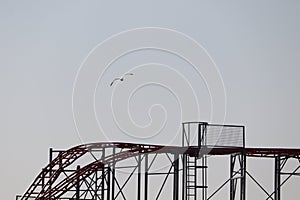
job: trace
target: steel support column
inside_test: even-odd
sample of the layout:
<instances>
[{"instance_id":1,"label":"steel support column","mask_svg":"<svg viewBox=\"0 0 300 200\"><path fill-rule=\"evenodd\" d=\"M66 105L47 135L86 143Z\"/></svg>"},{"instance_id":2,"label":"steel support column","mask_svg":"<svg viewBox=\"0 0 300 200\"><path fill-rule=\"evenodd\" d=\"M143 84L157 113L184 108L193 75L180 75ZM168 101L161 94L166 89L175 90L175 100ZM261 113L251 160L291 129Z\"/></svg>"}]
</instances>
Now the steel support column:
<instances>
[{"instance_id":1,"label":"steel support column","mask_svg":"<svg viewBox=\"0 0 300 200\"><path fill-rule=\"evenodd\" d=\"M144 188L145 186L144 191L144 199L147 200L148 200L148 154L145 154L145 183Z\"/></svg>"},{"instance_id":2,"label":"steel support column","mask_svg":"<svg viewBox=\"0 0 300 200\"><path fill-rule=\"evenodd\" d=\"M115 167L116 165L115 160L113 157L112 170L112 183L111 188L112 186L111 191L111 199L114 200L115 198ZM116 151L114 146L113 149L113 155L115 155Z\"/></svg>"},{"instance_id":3,"label":"steel support column","mask_svg":"<svg viewBox=\"0 0 300 200\"><path fill-rule=\"evenodd\" d=\"M179 156L178 154L174 154L174 158L173 167L174 172L173 187L173 200L178 200L179 198L179 194L178 196L179 192Z\"/></svg>"},{"instance_id":4,"label":"steel support column","mask_svg":"<svg viewBox=\"0 0 300 200\"><path fill-rule=\"evenodd\" d=\"M274 189L275 193L274 194L275 200L280 200L280 196L281 184L280 175L281 169L280 156L276 157L275 158L275 167L274 174L275 172L274 183Z\"/></svg>"},{"instance_id":5,"label":"steel support column","mask_svg":"<svg viewBox=\"0 0 300 200\"><path fill-rule=\"evenodd\" d=\"M137 200L141 200L141 156L139 153L138 158L138 164L137 162L138 166L138 175L137 173L138 177L136 178L138 178L137 183L137 188L138 186L137 191Z\"/></svg>"},{"instance_id":6,"label":"steel support column","mask_svg":"<svg viewBox=\"0 0 300 200\"><path fill-rule=\"evenodd\" d=\"M77 176L76 189L76 200L79 200L80 198L80 180L79 176ZM78 164L77 169L78 172L80 170L80 166Z\"/></svg>"},{"instance_id":7,"label":"steel support column","mask_svg":"<svg viewBox=\"0 0 300 200\"><path fill-rule=\"evenodd\" d=\"M202 124L199 123L198 126L198 148L201 149L202 143Z\"/></svg>"},{"instance_id":8,"label":"steel support column","mask_svg":"<svg viewBox=\"0 0 300 200\"><path fill-rule=\"evenodd\" d=\"M238 180L239 178L240 190L240 200L245 200L246 198L246 154L244 153L240 153L242 154L237 154L231 155L230 160L230 200L235 200ZM238 163L238 169L235 169L236 163Z\"/></svg>"},{"instance_id":9,"label":"steel support column","mask_svg":"<svg viewBox=\"0 0 300 200\"><path fill-rule=\"evenodd\" d=\"M240 184L241 182L240 189L241 187L240 196L240 200L245 200L246 198L246 155L247 154L243 153L241 155L241 180Z\"/></svg>"},{"instance_id":10,"label":"steel support column","mask_svg":"<svg viewBox=\"0 0 300 200\"><path fill-rule=\"evenodd\" d=\"M101 188L101 199L104 200L105 196L105 167L103 167L102 169L102 173ZM102 156L101 160L103 161L105 158L105 148L103 148L102 151Z\"/></svg>"},{"instance_id":11,"label":"steel support column","mask_svg":"<svg viewBox=\"0 0 300 200\"><path fill-rule=\"evenodd\" d=\"M111 181L111 177L110 179L111 175L111 171L110 164L107 169L107 187L108 185L107 190L107 200L110 200L110 195Z\"/></svg>"},{"instance_id":12,"label":"steel support column","mask_svg":"<svg viewBox=\"0 0 300 200\"><path fill-rule=\"evenodd\" d=\"M182 156L182 200L186 200L187 189L186 185L187 186L186 182L187 180L187 156L188 155L184 154Z\"/></svg>"},{"instance_id":13,"label":"steel support column","mask_svg":"<svg viewBox=\"0 0 300 200\"><path fill-rule=\"evenodd\" d=\"M230 155L230 200L234 200L235 199L236 183L235 185L236 179L232 179L234 178L234 168L236 156L234 155Z\"/></svg>"},{"instance_id":14,"label":"steel support column","mask_svg":"<svg viewBox=\"0 0 300 200\"><path fill-rule=\"evenodd\" d=\"M49 151L49 163L51 163L53 159L53 148L50 148ZM52 184L51 180L49 180L49 185L50 183L49 187L49 191L51 191ZM52 169L50 169L49 174L50 178L52 175ZM50 198L51 196L51 192L50 193ZM44 183L44 179L43 177L43 181Z\"/></svg>"}]
</instances>

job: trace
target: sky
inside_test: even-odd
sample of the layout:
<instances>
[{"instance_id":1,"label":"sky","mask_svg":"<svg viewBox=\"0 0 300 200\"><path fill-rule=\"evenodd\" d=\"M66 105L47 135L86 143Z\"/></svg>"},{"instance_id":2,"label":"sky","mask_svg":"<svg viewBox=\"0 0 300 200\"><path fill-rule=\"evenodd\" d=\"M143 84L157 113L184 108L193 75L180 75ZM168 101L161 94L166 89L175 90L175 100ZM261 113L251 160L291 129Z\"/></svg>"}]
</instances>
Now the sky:
<instances>
[{"instance_id":1,"label":"sky","mask_svg":"<svg viewBox=\"0 0 300 200\"><path fill-rule=\"evenodd\" d=\"M298 122L300 110L299 78L300 50L300 1L195 1L183 2L178 0L145 2L137 1L118 2L90 1L8 1L0 0L0 88L1 92L0 105L0 132L1 136L0 179L0 193L3 199L10 199L25 191L41 168L48 163L48 148L66 149L84 142L110 140L118 141L149 142L167 144L175 137L171 134L179 130L173 130L183 119L214 122L211 111L211 94L207 89L206 77L197 77L185 62L167 52L148 50L138 51L113 63L104 75L95 91L95 112L104 127L98 133L94 128L87 134L79 123L89 126L90 119L75 123L73 118L82 113L72 110L72 98L76 78L85 63L97 63L99 54L90 54L97 45L112 36L124 31L146 27L158 27L179 32L192 38L206 50L215 64L225 88L226 100L220 100L226 107L224 123L233 124L242 124L246 126L246 147L276 147L299 148ZM183 108L188 114L186 119L178 108L176 96L154 85L142 88L144 92L136 93L133 101L128 103L133 121L137 123L139 129L146 127L145 136L133 131L131 136L121 133L122 127L131 130L135 128L129 127L120 105L126 105L122 91L125 86L132 87L146 78L156 83L163 79L165 84L172 83L166 89L171 89L182 97L189 97L192 93L179 93L189 86L180 74L186 77L196 92L198 103L182 100L188 106ZM272 162L264 165L251 160L249 165L257 176L263 176L263 171L273 171ZM137 74L128 78L128 82L111 88L107 86L113 78L119 76L131 70ZM110 100L114 89L119 96L113 104L116 112L117 119L108 113ZM169 126L167 122L165 133L159 133L157 137L151 137L166 119L173 121ZM296 184L290 184L291 192L282 193L284 198L291 199L296 191ZM193 105L198 105L201 112L197 119L192 119L195 110ZM135 69L131 67L154 62L149 69L141 67ZM166 110L170 110L168 116L160 105L152 107L147 115L150 107L159 102L164 105ZM120 122L121 129L115 128L109 118ZM261 178L263 182L272 183L271 180ZM173 83L180 79L184 84ZM172 66L172 70L160 64ZM107 54L115 51L112 47Z\"/></svg>"}]
</instances>

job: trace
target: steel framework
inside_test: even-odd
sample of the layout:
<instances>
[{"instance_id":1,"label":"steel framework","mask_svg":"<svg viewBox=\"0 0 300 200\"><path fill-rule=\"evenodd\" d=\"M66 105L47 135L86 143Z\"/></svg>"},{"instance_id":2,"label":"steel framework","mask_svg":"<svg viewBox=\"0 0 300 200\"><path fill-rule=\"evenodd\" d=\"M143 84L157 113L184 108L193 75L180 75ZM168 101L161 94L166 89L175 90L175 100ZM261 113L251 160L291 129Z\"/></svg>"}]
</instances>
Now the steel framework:
<instances>
[{"instance_id":1,"label":"steel framework","mask_svg":"<svg viewBox=\"0 0 300 200\"><path fill-rule=\"evenodd\" d=\"M300 167L300 149L264 148L245 148L245 126L209 124L205 122L185 122L182 126L182 146L169 146L146 144L122 143L92 143L77 146L67 150L56 150L50 149L49 156L49 164L43 168L23 195L17 195L16 200L28 200L32 199L43 200L65 199L72 200L89 200L142 199L146 200L155 199L191 200L198 199L207 200L212 199L224 186L229 185L229 200L246 200L246 177L253 181L265 194L266 199L281 200L281 187L293 176L300 175L298 171ZM274 159L274 191L268 192L247 170L246 163L248 157ZM230 171L228 179L214 191L208 194L208 177L207 172L208 168L207 157L216 155L229 156ZM296 159L299 164L290 172L284 172L285 164L292 159Z\"/></svg>"}]
</instances>

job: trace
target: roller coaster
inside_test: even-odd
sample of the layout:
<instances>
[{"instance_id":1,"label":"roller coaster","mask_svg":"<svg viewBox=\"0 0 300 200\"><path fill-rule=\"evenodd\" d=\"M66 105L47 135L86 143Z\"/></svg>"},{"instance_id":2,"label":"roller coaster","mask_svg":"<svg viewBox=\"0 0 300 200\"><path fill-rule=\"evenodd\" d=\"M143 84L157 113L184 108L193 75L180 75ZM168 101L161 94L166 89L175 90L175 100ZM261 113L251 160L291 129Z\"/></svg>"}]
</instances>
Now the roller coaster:
<instances>
[{"instance_id":1,"label":"roller coaster","mask_svg":"<svg viewBox=\"0 0 300 200\"><path fill-rule=\"evenodd\" d=\"M50 147L49 162L36 177L23 195L17 195L16 200L29 200L33 199L40 200L90 200L141 199L148 200L153 199L194 200L198 199L205 200L214 199L217 193L226 186L229 186L229 191L228 199L233 200L237 199L246 200L246 178L252 180L265 194L266 199L281 200L281 187L293 176L299 175L298 171L300 167L300 149L268 148L245 148L245 126L209 124L205 122L184 122L182 126L182 146L172 146L115 142L104 142L84 144L65 150L55 150ZM247 170L247 157L274 159L274 191L268 192ZM214 191L208 193L208 164L207 159L211 156L229 156L229 178ZM283 172L286 163L291 159L299 161L295 169L290 172Z\"/></svg>"}]
</instances>

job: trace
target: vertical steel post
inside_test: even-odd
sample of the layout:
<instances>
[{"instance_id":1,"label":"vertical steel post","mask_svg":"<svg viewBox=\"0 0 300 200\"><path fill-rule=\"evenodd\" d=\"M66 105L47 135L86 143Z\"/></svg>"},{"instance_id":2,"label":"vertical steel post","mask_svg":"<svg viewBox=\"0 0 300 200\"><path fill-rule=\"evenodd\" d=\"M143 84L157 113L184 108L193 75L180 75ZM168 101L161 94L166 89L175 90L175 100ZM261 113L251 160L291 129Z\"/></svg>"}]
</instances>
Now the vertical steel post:
<instances>
[{"instance_id":1,"label":"vertical steel post","mask_svg":"<svg viewBox=\"0 0 300 200\"><path fill-rule=\"evenodd\" d=\"M104 199L105 193L105 170L104 165L101 171L102 171L101 182L101 186L102 184L101 189L101 199Z\"/></svg>"},{"instance_id":2,"label":"vertical steel post","mask_svg":"<svg viewBox=\"0 0 300 200\"><path fill-rule=\"evenodd\" d=\"M53 162L52 161L53 155L53 148L50 148L49 151L49 163Z\"/></svg>"},{"instance_id":3,"label":"vertical steel post","mask_svg":"<svg viewBox=\"0 0 300 200\"><path fill-rule=\"evenodd\" d=\"M275 158L275 175L274 180L275 178L274 188L275 186L274 190L275 188L274 199L276 200L280 200L280 189L281 191L280 186L281 182L280 177L280 170L281 172L280 165L280 157L278 156L276 157Z\"/></svg>"},{"instance_id":4,"label":"vertical steel post","mask_svg":"<svg viewBox=\"0 0 300 200\"><path fill-rule=\"evenodd\" d=\"M53 159L53 148L50 148L49 151L49 163L51 163ZM51 199L52 194L51 193L52 184L51 179L49 179L49 185L50 183L49 188L49 196ZM52 168L50 168L49 175L50 178L52 176Z\"/></svg>"},{"instance_id":5,"label":"vertical steel post","mask_svg":"<svg viewBox=\"0 0 300 200\"><path fill-rule=\"evenodd\" d=\"M76 200L79 200L80 198L80 179L77 173L76 189ZM77 169L78 172L80 170L80 166L78 164Z\"/></svg>"},{"instance_id":6,"label":"vertical steel post","mask_svg":"<svg viewBox=\"0 0 300 200\"><path fill-rule=\"evenodd\" d=\"M144 190L145 188L144 195L145 195L144 199L147 200L148 200L148 154L145 154L145 183L144 188L145 186Z\"/></svg>"},{"instance_id":7,"label":"vertical steel post","mask_svg":"<svg viewBox=\"0 0 300 200\"><path fill-rule=\"evenodd\" d=\"M137 188L138 186L137 191L137 200L141 200L141 156L139 153L138 158L138 173Z\"/></svg>"},{"instance_id":8,"label":"vertical steel post","mask_svg":"<svg viewBox=\"0 0 300 200\"><path fill-rule=\"evenodd\" d=\"M174 172L173 187L173 200L178 200L179 184L179 156L178 154L174 154L174 159L173 166Z\"/></svg>"},{"instance_id":9,"label":"vertical steel post","mask_svg":"<svg viewBox=\"0 0 300 200\"><path fill-rule=\"evenodd\" d=\"M242 166L241 173L242 177L241 182L241 199L244 200L246 199L246 159L247 159L245 151L245 128L243 125L243 148L244 150L241 156L242 156Z\"/></svg>"},{"instance_id":10,"label":"vertical steel post","mask_svg":"<svg viewBox=\"0 0 300 200\"><path fill-rule=\"evenodd\" d=\"M185 136L185 128L184 130L185 126L184 128L184 123L182 123L182 147L183 147L185 143L184 141L185 139L184 140Z\"/></svg>"},{"instance_id":11,"label":"vertical steel post","mask_svg":"<svg viewBox=\"0 0 300 200\"><path fill-rule=\"evenodd\" d=\"M111 180L110 182L111 171L110 164L107 169L107 187L108 185L107 190L107 200L110 200L110 192L111 182L110 184Z\"/></svg>"},{"instance_id":12,"label":"vertical steel post","mask_svg":"<svg viewBox=\"0 0 300 200\"><path fill-rule=\"evenodd\" d=\"M101 199L104 200L105 196L105 166L103 166L102 169L102 175L101 179L102 177L101 183L102 187L101 188ZM102 152L102 156L101 160L103 161L105 158L105 149L103 146Z\"/></svg>"},{"instance_id":13,"label":"vertical steel post","mask_svg":"<svg viewBox=\"0 0 300 200\"><path fill-rule=\"evenodd\" d=\"M245 148L245 126L243 126L243 148Z\"/></svg>"},{"instance_id":14,"label":"vertical steel post","mask_svg":"<svg viewBox=\"0 0 300 200\"><path fill-rule=\"evenodd\" d=\"M240 184L241 182L240 189L241 187L240 196L241 194L240 198L241 200L245 200L246 198L246 155L244 152L240 155L241 157L241 177Z\"/></svg>"},{"instance_id":15,"label":"vertical steel post","mask_svg":"<svg viewBox=\"0 0 300 200\"><path fill-rule=\"evenodd\" d=\"M98 191L98 183L97 185L98 181L98 171L96 168L95 173L95 181L94 192L95 200L99 199L98 198L97 189Z\"/></svg>"},{"instance_id":16,"label":"vertical steel post","mask_svg":"<svg viewBox=\"0 0 300 200\"><path fill-rule=\"evenodd\" d=\"M193 187L194 191L194 198L197 199L197 183L198 185L197 180L198 176L197 171L197 159L195 156L194 163L194 167L193 165L194 171L194 189Z\"/></svg>"},{"instance_id":17,"label":"vertical steel post","mask_svg":"<svg viewBox=\"0 0 300 200\"><path fill-rule=\"evenodd\" d=\"M203 187L203 199L206 200L207 198L207 157L204 153L202 159L202 173L203 181L202 185ZM209 124L205 123L203 125L203 140L202 142L205 147L207 146L207 125Z\"/></svg>"},{"instance_id":18,"label":"vertical steel post","mask_svg":"<svg viewBox=\"0 0 300 200\"><path fill-rule=\"evenodd\" d=\"M203 126L203 136L202 136L204 141L201 142L206 146L207 144L207 131L208 123L204 123Z\"/></svg>"},{"instance_id":19,"label":"vertical steel post","mask_svg":"<svg viewBox=\"0 0 300 200\"><path fill-rule=\"evenodd\" d=\"M202 198L203 200L207 200L207 157L204 155L203 154L202 161L202 167L201 165L202 173Z\"/></svg>"},{"instance_id":20,"label":"vertical steel post","mask_svg":"<svg viewBox=\"0 0 300 200\"><path fill-rule=\"evenodd\" d=\"M187 189L186 185L187 186L186 182L187 184L187 156L188 155L184 154L182 156L182 169L183 167L182 174L182 200L186 200Z\"/></svg>"},{"instance_id":21,"label":"vertical steel post","mask_svg":"<svg viewBox=\"0 0 300 200\"><path fill-rule=\"evenodd\" d=\"M233 176L234 172L235 160L236 159L235 155L230 155L230 200L234 200L235 198L235 186Z\"/></svg>"},{"instance_id":22,"label":"vertical steel post","mask_svg":"<svg viewBox=\"0 0 300 200\"><path fill-rule=\"evenodd\" d=\"M111 196L112 198L110 199L114 200L115 198L115 192L114 194L115 190L115 164L116 166L115 162L115 158L114 160L115 154L115 147L113 147L113 156L112 171L112 181Z\"/></svg>"},{"instance_id":23,"label":"vertical steel post","mask_svg":"<svg viewBox=\"0 0 300 200\"><path fill-rule=\"evenodd\" d=\"M202 140L201 142L202 133L201 135L202 131L201 127L202 127L201 123L199 123L198 126L198 147L200 152L201 144Z\"/></svg>"}]
</instances>

